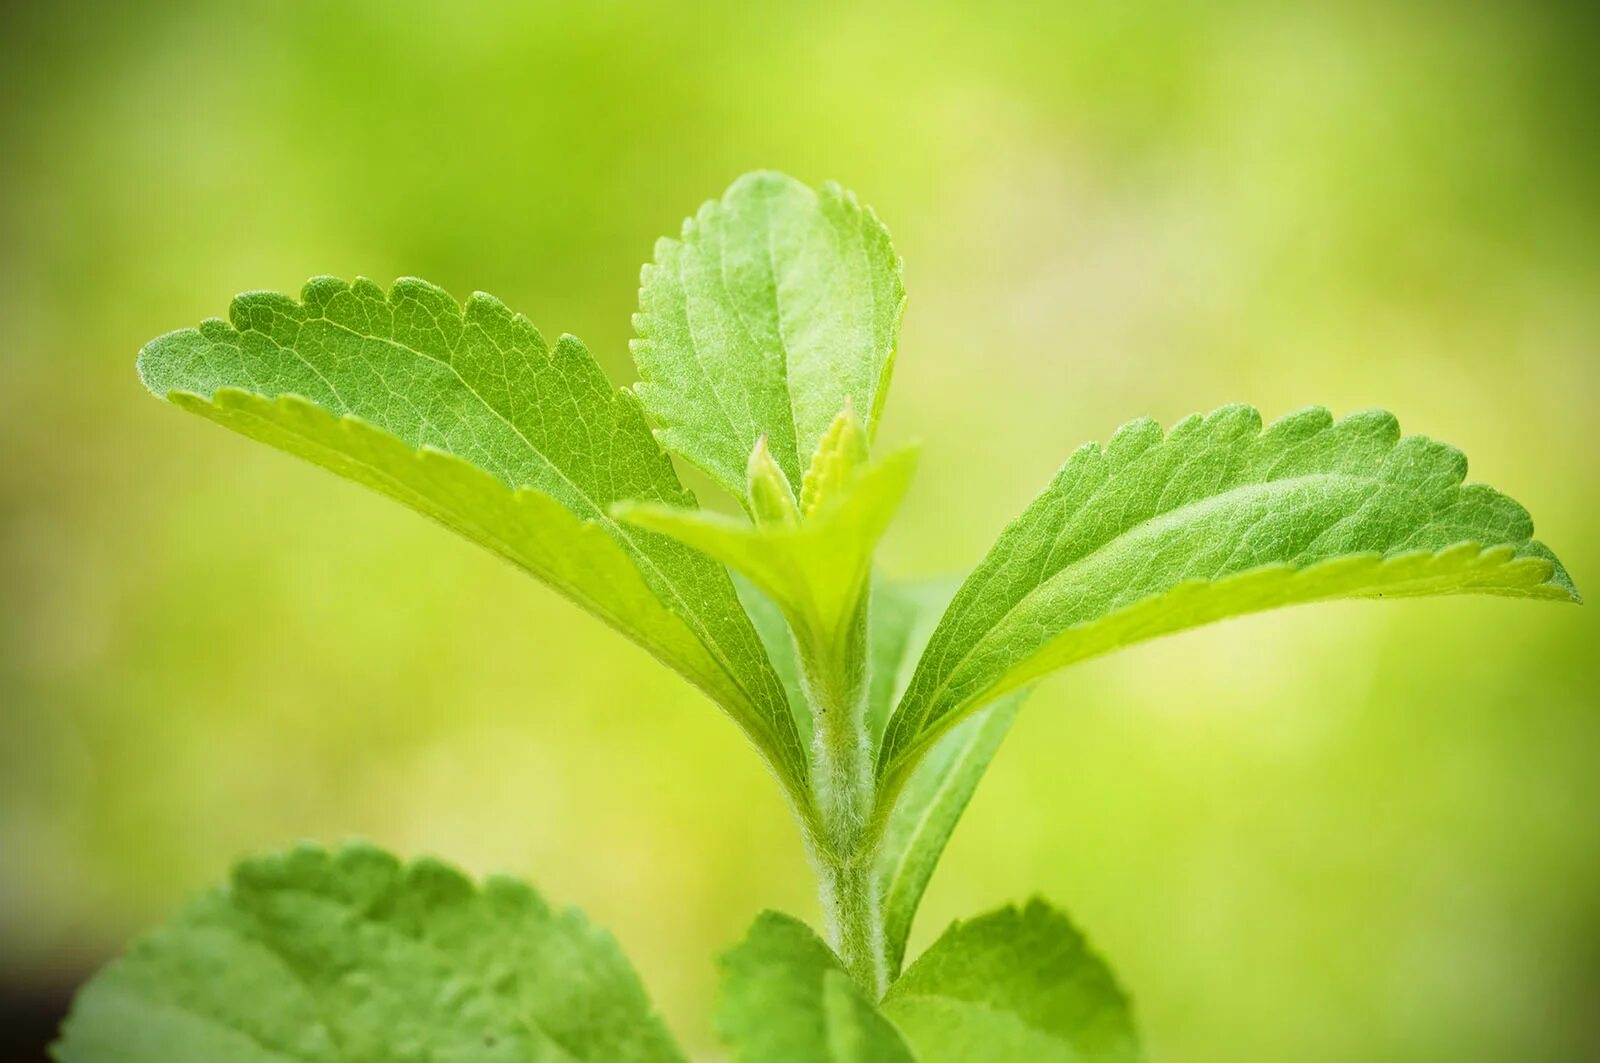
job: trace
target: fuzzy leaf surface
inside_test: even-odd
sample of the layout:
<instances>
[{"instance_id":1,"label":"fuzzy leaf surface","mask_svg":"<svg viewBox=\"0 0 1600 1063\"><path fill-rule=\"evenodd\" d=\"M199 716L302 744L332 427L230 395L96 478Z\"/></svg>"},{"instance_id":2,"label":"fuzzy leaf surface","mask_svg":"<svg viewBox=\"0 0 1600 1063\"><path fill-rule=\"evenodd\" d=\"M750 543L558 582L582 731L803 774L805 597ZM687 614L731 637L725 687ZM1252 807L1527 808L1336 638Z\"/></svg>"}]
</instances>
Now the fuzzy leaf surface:
<instances>
[{"instance_id":1,"label":"fuzzy leaf surface","mask_svg":"<svg viewBox=\"0 0 1600 1063\"><path fill-rule=\"evenodd\" d=\"M169 923L145 936L90 981L78 995L53 1053L61 1063L343 1063L350 1060L527 1061L676 1061L682 1058L614 940L575 910L552 911L530 887L510 879L490 878L480 887L455 870L429 859L407 865L372 847L357 844L334 852L306 847L240 864L228 886L201 895Z\"/></svg>"},{"instance_id":2,"label":"fuzzy leaf surface","mask_svg":"<svg viewBox=\"0 0 1600 1063\"><path fill-rule=\"evenodd\" d=\"M830 183L815 191L785 175L761 171L744 176L685 223L679 239L662 239L642 275L632 352L642 379L635 389L668 447L702 469L739 498L746 497L746 460L763 435L789 482L797 485L826 429L848 401L872 432L886 394L904 300L901 269L886 228L849 193Z\"/></svg>"},{"instance_id":3,"label":"fuzzy leaf surface","mask_svg":"<svg viewBox=\"0 0 1600 1063\"><path fill-rule=\"evenodd\" d=\"M1459 450L1420 436L1401 437L1394 417L1380 410L1357 413L1336 422L1320 407L1289 414L1264 430L1256 410L1235 405L1180 422L1164 435L1157 423L1143 419L1121 427L1107 446L1085 445L1066 462L1046 490L1011 524L961 588L930 641L889 728L878 766L891 790L922 750L974 709L1063 666L1137 641L1224 618L1290 604L1335 598L1477 593L1576 601L1574 585L1551 551L1532 538L1533 524L1522 506L1486 485L1463 484L1467 462Z\"/></svg>"},{"instance_id":4,"label":"fuzzy leaf surface","mask_svg":"<svg viewBox=\"0 0 1600 1063\"><path fill-rule=\"evenodd\" d=\"M805 923L780 913L767 912L758 917L744 941L722 958L723 983L717 1013L717 1030L739 1063L786 1063L802 1060L830 1063L911 1063L913 1058L900 1035L844 971L835 955Z\"/></svg>"},{"instance_id":5,"label":"fuzzy leaf surface","mask_svg":"<svg viewBox=\"0 0 1600 1063\"><path fill-rule=\"evenodd\" d=\"M1043 1063L1137 1063L1144 1058L1128 1001L1112 975L1065 916L1038 899L1021 908L1012 907L952 925L891 987L881 1005L925 1063L987 1059L1039 1060Z\"/></svg>"},{"instance_id":6,"label":"fuzzy leaf surface","mask_svg":"<svg viewBox=\"0 0 1600 1063\"><path fill-rule=\"evenodd\" d=\"M618 524L608 510L623 498L693 506L631 396L612 388L581 343L566 336L551 348L529 321L479 293L461 307L447 293L422 281L401 280L387 293L369 281L320 278L307 283L300 301L263 291L234 300L230 322L214 320L155 339L139 355L140 374L152 392L220 424L328 468L417 509L511 561L589 609L703 688L741 724L793 791L805 780L805 761L782 691L722 567L665 537Z\"/></svg>"}]
</instances>

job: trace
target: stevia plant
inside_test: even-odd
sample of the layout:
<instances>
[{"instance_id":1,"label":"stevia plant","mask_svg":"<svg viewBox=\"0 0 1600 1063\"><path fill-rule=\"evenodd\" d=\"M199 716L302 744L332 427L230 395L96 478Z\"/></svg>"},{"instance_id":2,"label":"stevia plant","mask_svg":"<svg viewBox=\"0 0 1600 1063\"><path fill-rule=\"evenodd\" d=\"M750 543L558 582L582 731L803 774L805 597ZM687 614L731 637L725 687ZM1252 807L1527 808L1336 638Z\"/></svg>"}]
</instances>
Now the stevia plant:
<instances>
[{"instance_id":1,"label":"stevia plant","mask_svg":"<svg viewBox=\"0 0 1600 1063\"><path fill-rule=\"evenodd\" d=\"M425 281L311 280L298 299L259 291L237 297L229 316L157 338L139 354L142 381L167 401L386 494L497 553L597 615L696 685L740 727L788 797L817 876L824 932L769 911L725 957L716 1028L738 1060L1142 1059L1127 997L1066 917L1040 899L955 924L903 970L911 921L941 852L1031 683L1071 663L1163 634L1259 610L1316 600L1468 593L1578 601L1574 585L1517 503L1484 484L1463 484L1467 460L1453 447L1400 432L1389 413L1300 410L1265 426L1254 408L1233 405L1162 428L1142 419L1076 451L961 585L898 584L874 575L874 549L911 483L915 449L875 453L905 299L900 265L883 224L848 192L764 172L743 177L657 248L643 272L633 351L641 382L617 391L574 337L548 343L529 321L483 293L461 304ZM497 877L479 885L431 859L408 864L366 845L253 858L100 973L81 992L54 1051L59 1060L671 1060L682 1057L614 941L574 910L551 910L529 886ZM737 500L742 516L699 509L667 455L693 464Z\"/></svg>"}]
</instances>

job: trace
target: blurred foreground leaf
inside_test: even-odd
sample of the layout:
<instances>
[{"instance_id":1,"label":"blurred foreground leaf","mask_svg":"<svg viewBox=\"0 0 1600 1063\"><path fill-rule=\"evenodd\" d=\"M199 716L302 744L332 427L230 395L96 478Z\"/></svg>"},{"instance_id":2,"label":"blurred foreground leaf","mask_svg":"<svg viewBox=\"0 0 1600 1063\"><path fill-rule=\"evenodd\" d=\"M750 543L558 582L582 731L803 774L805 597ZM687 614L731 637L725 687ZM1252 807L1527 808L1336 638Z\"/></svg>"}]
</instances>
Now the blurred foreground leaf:
<instances>
[{"instance_id":1,"label":"blurred foreground leaf","mask_svg":"<svg viewBox=\"0 0 1600 1063\"><path fill-rule=\"evenodd\" d=\"M567 1061L670 1061L682 1058L614 940L574 910L552 911L530 887L494 877L479 888L457 871L428 859L407 866L377 849L358 844L333 853L308 847L240 864L229 886L202 895L171 922L145 936L82 989L53 1052L62 1063L269 1063L354 1060Z\"/></svg>"},{"instance_id":2,"label":"blurred foreground leaf","mask_svg":"<svg viewBox=\"0 0 1600 1063\"><path fill-rule=\"evenodd\" d=\"M1107 969L1064 915L1038 899L1021 909L1010 907L951 926L892 986L881 1006L914 1046L919 1059L932 1063L981 1059L1051 1061L1062 1063L1136 1063L1144 1058L1127 999Z\"/></svg>"},{"instance_id":3,"label":"blurred foreground leaf","mask_svg":"<svg viewBox=\"0 0 1600 1063\"><path fill-rule=\"evenodd\" d=\"M758 918L744 941L722 958L724 979L717 1015L718 1030L740 1063L787 1063L791 1061L822 1061L826 1063L910 1063L913 1058L898 1033L844 971L834 953L803 922L779 913L767 911Z\"/></svg>"}]
</instances>

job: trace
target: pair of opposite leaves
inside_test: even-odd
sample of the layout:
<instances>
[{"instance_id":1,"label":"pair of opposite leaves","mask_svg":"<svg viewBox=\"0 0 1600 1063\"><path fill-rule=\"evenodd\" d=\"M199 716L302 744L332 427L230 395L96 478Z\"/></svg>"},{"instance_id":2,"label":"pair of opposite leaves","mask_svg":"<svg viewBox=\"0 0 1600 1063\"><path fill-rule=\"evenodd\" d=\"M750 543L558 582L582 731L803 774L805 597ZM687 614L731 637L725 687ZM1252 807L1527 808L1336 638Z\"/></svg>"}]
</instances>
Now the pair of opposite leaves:
<instances>
[{"instance_id":1,"label":"pair of opposite leaves","mask_svg":"<svg viewBox=\"0 0 1600 1063\"><path fill-rule=\"evenodd\" d=\"M403 279L386 292L368 281L312 280L297 301L266 291L237 297L230 316L153 340L138 363L147 387L177 404L389 494L496 551L590 609L701 687L743 727L797 803L805 800L808 765L804 728L720 561L623 518L686 535L660 511L695 507L657 439L746 502L750 459L759 441L790 484L797 484L842 409L853 408L869 441L877 426L894 360L904 288L886 228L836 186L817 193L779 174L751 174L706 205L644 270L633 353L643 380L631 392L614 390L582 344L565 335L551 348L529 321L482 293L461 305L429 283ZM1254 409L1231 407L1183 421L1165 434L1149 420L1126 424L1107 445L1080 448L968 578L939 624L888 727L877 764L892 794L941 735L988 703L1067 663L1153 635L1270 606L1337 596L1473 591L1572 599L1573 586L1516 502L1483 485L1462 485L1467 463L1457 450L1421 437L1402 438L1391 415L1370 411L1335 422L1320 408L1293 413L1264 430Z\"/></svg>"},{"instance_id":2,"label":"pair of opposite leaves","mask_svg":"<svg viewBox=\"0 0 1600 1063\"><path fill-rule=\"evenodd\" d=\"M785 589L759 567L767 541L735 523L700 517L657 440L729 489L758 517L751 454L763 458L786 487L826 473L827 441L854 431L870 442L888 386L905 292L886 229L836 186L817 193L780 175L751 174L702 210L644 271L634 355L644 382L616 392L578 341L565 335L551 348L528 321L481 293L462 306L431 284L401 280L388 293L367 281L312 280L297 301L269 292L239 296L230 316L153 340L139 357L146 386L179 405L384 492L492 549L599 615L701 687L741 725L801 809L808 800L809 713L795 691L784 622L754 595L742 603L722 563L740 568L781 601ZM1254 409L1233 406L1162 429L1147 420L1124 425L1107 445L1080 448L967 579L934 627L917 606L940 598L889 585L874 589L870 711L882 802L891 809L878 868L895 968L928 874L1016 706L1012 695L1049 670L1145 638L1256 609L1333 597L1479 592L1576 600L1572 584L1515 502L1484 485L1463 485L1466 461L1455 449L1418 437L1401 438L1393 417L1376 411L1335 421L1320 408L1292 414L1264 429ZM826 506L770 533L823 557L855 544L833 584L865 580L873 544L904 489L910 462L900 455L870 466L857 454Z\"/></svg>"}]
</instances>

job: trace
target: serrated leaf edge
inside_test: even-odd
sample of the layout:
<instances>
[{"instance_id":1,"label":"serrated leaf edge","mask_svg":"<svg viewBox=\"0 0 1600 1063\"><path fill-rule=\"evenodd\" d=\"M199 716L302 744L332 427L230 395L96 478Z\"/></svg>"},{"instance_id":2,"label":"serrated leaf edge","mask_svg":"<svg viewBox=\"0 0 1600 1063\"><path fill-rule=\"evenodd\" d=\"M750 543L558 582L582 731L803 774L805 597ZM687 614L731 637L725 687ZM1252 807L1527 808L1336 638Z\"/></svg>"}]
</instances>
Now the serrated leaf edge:
<instances>
[{"instance_id":1,"label":"serrated leaf edge","mask_svg":"<svg viewBox=\"0 0 1600 1063\"><path fill-rule=\"evenodd\" d=\"M1323 559L1308 565L1270 563L1215 579L1190 579L1101 616L1066 628L1030 655L1034 659L1048 656L1049 648L1087 629L1126 619L1127 615L1203 591L1227 590L1247 581L1288 574L1290 579L1309 580L1339 566L1369 564L1375 569L1427 560L1439 563L1475 556L1490 571L1526 573L1538 577L1516 585L1471 583L1441 590L1385 588L1369 592L1342 591L1225 614L1202 623L1281 608L1342 598L1371 598L1474 593L1581 603L1583 599L1558 559L1531 534L1518 543L1459 542L1433 551L1361 552ZM916 733L909 741L896 738L909 721L902 718L903 702L890 719L878 767L884 793L892 799L917 761L935 741L972 712L1058 669L1096 654L1088 654L1053 663L1037 672L1007 670L1008 681L986 688L956 711L947 712L928 728L925 715L960 669L951 665L939 686L922 699ZM1358 410L1335 421L1325 407L1304 407L1263 426L1258 410L1245 404L1230 404L1204 415L1196 413L1181 419L1164 431L1150 418L1137 419L1120 426L1107 444L1085 443L1073 455L1096 450L1103 459L1118 443L1153 429L1161 434L1150 446L1165 445L1175 433L1228 413L1253 416L1257 426L1251 437L1256 440L1291 418L1321 415L1327 422L1320 431L1327 431L1360 419L1382 419L1391 436L1385 454L1411 440L1431 444L1460 460L1463 474L1452 490L1486 490L1517 504L1491 485L1465 479L1465 458L1457 448L1420 435L1402 436L1393 414L1381 409ZM1005 525L996 543L1028 520L1027 509ZM1515 557L1518 550L1531 548L1543 555ZM1198 625L1189 625L1159 634L1175 633ZM1111 646L1096 652L1109 652L1122 647ZM1130 534L1125 531L1106 545ZM963 659L981 644L981 637ZM951 608L960 602L960 590Z\"/></svg>"}]
</instances>

